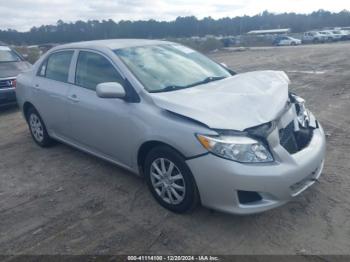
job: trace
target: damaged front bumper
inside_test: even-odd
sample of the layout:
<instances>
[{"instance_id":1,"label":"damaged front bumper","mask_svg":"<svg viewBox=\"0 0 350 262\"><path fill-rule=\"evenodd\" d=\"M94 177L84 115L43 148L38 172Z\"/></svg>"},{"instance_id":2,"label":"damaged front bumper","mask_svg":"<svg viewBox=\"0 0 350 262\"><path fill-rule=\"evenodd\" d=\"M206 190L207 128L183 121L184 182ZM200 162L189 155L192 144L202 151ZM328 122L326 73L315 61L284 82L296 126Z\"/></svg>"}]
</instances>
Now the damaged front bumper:
<instances>
[{"instance_id":1,"label":"damaged front bumper","mask_svg":"<svg viewBox=\"0 0 350 262\"><path fill-rule=\"evenodd\" d=\"M323 168L326 146L324 131L321 126L309 111L305 127L300 123L297 117L300 112L293 103L289 108L276 122L273 128L265 138L275 159L273 163L244 164L220 158L210 153L197 158L188 160L187 163L195 178L199 191L202 203L204 206L225 212L236 214L250 214L265 211L280 206L299 194L315 183L320 176Z\"/></svg>"}]
</instances>

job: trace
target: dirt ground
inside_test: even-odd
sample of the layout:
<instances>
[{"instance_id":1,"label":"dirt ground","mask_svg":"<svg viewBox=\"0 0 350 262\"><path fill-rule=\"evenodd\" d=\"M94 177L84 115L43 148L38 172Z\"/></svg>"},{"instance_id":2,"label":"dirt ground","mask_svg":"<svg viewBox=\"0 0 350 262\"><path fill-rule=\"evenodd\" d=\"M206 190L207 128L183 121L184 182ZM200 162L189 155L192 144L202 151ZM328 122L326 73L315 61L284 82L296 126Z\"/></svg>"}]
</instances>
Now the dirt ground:
<instances>
[{"instance_id":1,"label":"dirt ground","mask_svg":"<svg viewBox=\"0 0 350 262\"><path fill-rule=\"evenodd\" d=\"M350 43L311 46L259 48L241 52L233 51L220 51L209 55L220 62L224 62L238 72L266 69L285 70L292 80L291 89L305 98L309 106L323 125L327 133L328 144L325 168L320 182L286 205L271 211L251 216L234 216L212 211L202 207L187 215L176 215L160 207L152 198L143 180L117 167L60 143L53 148L43 149L34 144L24 121L16 108L1 109L0 117L0 254L227 254L350 254L350 248L350 78Z\"/></svg>"}]
</instances>

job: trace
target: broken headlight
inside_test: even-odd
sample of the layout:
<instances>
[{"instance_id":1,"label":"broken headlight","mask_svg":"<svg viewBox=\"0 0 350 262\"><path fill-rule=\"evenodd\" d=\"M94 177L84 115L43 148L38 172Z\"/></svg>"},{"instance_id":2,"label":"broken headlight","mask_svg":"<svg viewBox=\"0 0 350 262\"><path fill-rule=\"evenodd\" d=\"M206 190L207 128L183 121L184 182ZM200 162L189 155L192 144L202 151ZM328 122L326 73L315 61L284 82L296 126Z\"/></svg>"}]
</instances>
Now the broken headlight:
<instances>
[{"instance_id":1,"label":"broken headlight","mask_svg":"<svg viewBox=\"0 0 350 262\"><path fill-rule=\"evenodd\" d=\"M272 162L273 158L267 147L260 142L252 138L244 136L213 136L197 135L199 142L210 152L218 156L231 160L244 163L249 163Z\"/></svg>"},{"instance_id":2,"label":"broken headlight","mask_svg":"<svg viewBox=\"0 0 350 262\"><path fill-rule=\"evenodd\" d=\"M292 93L290 93L290 96L291 102L295 104L297 116L297 119L300 125L305 128L308 127L310 120L310 115L308 110L305 106L305 100L302 98Z\"/></svg>"}]
</instances>

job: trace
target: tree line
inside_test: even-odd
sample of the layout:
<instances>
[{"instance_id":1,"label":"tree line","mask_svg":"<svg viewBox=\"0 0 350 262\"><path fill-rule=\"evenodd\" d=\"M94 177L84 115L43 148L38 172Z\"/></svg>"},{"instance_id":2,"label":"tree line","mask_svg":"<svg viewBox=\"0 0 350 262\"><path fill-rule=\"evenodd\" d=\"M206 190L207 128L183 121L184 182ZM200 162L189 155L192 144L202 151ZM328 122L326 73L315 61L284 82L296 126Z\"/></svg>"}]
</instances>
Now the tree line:
<instances>
[{"instance_id":1,"label":"tree line","mask_svg":"<svg viewBox=\"0 0 350 262\"><path fill-rule=\"evenodd\" d=\"M67 23L61 20L54 25L43 25L39 27L33 27L27 32L20 32L11 29L5 30L0 30L0 40L10 44L28 44L61 43L96 39L119 38L173 38L212 35L220 35L227 36L243 34L251 30L282 28L290 28L292 32L300 32L327 27L331 27L350 26L350 13L347 9L337 13L322 10L308 14L286 13L276 14L265 11L263 13L253 16L241 16L239 17L214 19L210 17L199 19L193 16L183 17L178 17L173 21L158 21L154 20L142 21L128 21L124 20L117 22L110 19L100 21L96 20L82 21L77 21L74 23Z\"/></svg>"}]
</instances>

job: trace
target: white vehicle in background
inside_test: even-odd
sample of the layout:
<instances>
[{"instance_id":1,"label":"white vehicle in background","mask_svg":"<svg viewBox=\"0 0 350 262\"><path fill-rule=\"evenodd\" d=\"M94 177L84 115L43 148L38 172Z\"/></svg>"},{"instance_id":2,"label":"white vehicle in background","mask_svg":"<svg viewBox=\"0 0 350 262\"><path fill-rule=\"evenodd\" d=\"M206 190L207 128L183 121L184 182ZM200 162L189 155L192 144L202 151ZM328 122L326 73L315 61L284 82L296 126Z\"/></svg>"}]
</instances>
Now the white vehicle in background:
<instances>
[{"instance_id":1,"label":"white vehicle in background","mask_svg":"<svg viewBox=\"0 0 350 262\"><path fill-rule=\"evenodd\" d=\"M289 36L280 36L282 37L277 37L274 42L275 45L280 46L292 46L301 45L302 43L303 42L299 39L294 38Z\"/></svg>"},{"instance_id":2,"label":"white vehicle in background","mask_svg":"<svg viewBox=\"0 0 350 262\"><path fill-rule=\"evenodd\" d=\"M302 37L302 42L305 43L322 43L326 42L328 38L327 37L326 35L319 33L321 32L315 31L308 31L310 32L305 32Z\"/></svg>"},{"instance_id":3,"label":"white vehicle in background","mask_svg":"<svg viewBox=\"0 0 350 262\"><path fill-rule=\"evenodd\" d=\"M333 33L331 30L323 30L325 31L320 31L318 32L326 37L326 41L331 42L335 41L339 41L341 38L341 36Z\"/></svg>"},{"instance_id":4,"label":"white vehicle in background","mask_svg":"<svg viewBox=\"0 0 350 262\"><path fill-rule=\"evenodd\" d=\"M349 40L350 38L350 31L342 30L332 30L332 33L340 38L338 39L340 40Z\"/></svg>"}]
</instances>

